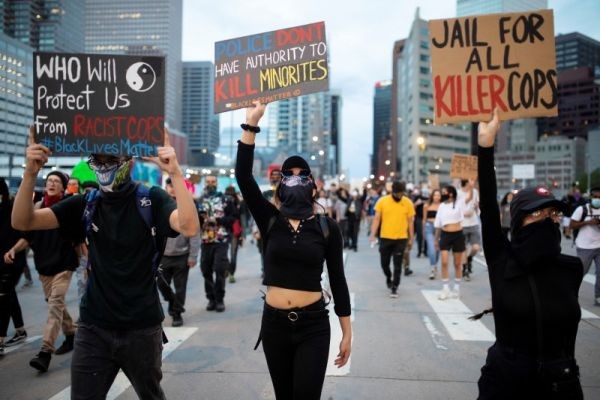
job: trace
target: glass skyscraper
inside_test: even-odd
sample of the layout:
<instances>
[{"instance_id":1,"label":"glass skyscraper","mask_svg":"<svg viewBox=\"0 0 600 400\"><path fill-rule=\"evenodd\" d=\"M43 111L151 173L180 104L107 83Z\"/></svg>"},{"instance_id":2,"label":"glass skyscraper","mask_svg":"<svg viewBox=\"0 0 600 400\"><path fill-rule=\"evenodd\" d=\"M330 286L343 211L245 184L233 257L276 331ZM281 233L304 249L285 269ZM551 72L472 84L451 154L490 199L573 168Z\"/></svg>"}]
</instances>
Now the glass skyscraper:
<instances>
[{"instance_id":1,"label":"glass skyscraper","mask_svg":"<svg viewBox=\"0 0 600 400\"><path fill-rule=\"evenodd\" d=\"M458 17L482 14L513 12L528 11L548 8L547 7L547 0L457 0L457 15Z\"/></svg>"},{"instance_id":2,"label":"glass skyscraper","mask_svg":"<svg viewBox=\"0 0 600 400\"><path fill-rule=\"evenodd\" d=\"M147 55L162 55L166 57L166 81L165 116L169 126L177 129L181 128L181 71L182 17L182 0L85 0L86 11L85 44L85 51L91 53L101 53Z\"/></svg>"}]
</instances>

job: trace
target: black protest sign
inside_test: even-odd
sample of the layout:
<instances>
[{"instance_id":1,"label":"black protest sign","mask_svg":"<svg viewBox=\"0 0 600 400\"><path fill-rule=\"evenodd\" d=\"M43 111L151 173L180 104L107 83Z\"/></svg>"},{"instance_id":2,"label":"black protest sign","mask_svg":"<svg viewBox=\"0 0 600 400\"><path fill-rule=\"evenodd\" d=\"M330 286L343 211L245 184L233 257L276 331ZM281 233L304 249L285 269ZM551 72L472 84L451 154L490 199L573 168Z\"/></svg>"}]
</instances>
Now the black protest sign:
<instances>
[{"instance_id":1,"label":"black protest sign","mask_svg":"<svg viewBox=\"0 0 600 400\"><path fill-rule=\"evenodd\" d=\"M88 155L93 153L113 155L156 156L156 147L164 145L164 114L165 68L164 57L53 53L35 52L34 57L34 116L35 142L44 144L56 155Z\"/></svg>"},{"instance_id":2,"label":"black protest sign","mask_svg":"<svg viewBox=\"0 0 600 400\"><path fill-rule=\"evenodd\" d=\"M429 23L436 124L470 121L488 121L493 109L498 108L502 119L511 119L529 117L556 116L558 112L558 96L553 17L552 9L529 12L481 15L454 19L433 20Z\"/></svg>"},{"instance_id":3,"label":"black protest sign","mask_svg":"<svg viewBox=\"0 0 600 400\"><path fill-rule=\"evenodd\" d=\"M324 21L311 24L222 41L215 43L215 54L214 109L216 114L249 106L256 100L266 103L284 99L328 90L329 86L326 42Z\"/></svg>"}]
</instances>

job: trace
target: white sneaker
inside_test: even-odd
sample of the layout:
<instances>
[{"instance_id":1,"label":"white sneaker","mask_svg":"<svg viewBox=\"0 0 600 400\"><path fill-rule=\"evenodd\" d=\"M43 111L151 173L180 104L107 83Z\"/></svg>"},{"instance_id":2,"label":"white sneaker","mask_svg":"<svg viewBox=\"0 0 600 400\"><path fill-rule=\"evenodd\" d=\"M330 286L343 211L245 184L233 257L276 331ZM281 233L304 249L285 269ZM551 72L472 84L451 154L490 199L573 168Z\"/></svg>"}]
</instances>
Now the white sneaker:
<instances>
[{"instance_id":1,"label":"white sneaker","mask_svg":"<svg viewBox=\"0 0 600 400\"><path fill-rule=\"evenodd\" d=\"M460 297L460 290L455 290L454 288L451 292L450 297L453 299L459 299Z\"/></svg>"},{"instance_id":2,"label":"white sneaker","mask_svg":"<svg viewBox=\"0 0 600 400\"><path fill-rule=\"evenodd\" d=\"M437 272L437 268L431 268L430 275L429 273L429 278L430 280L434 280L436 277Z\"/></svg>"},{"instance_id":3,"label":"white sneaker","mask_svg":"<svg viewBox=\"0 0 600 400\"><path fill-rule=\"evenodd\" d=\"M438 298L440 300L445 300L450 298L451 294L449 290L445 289L444 289L439 293Z\"/></svg>"}]
</instances>

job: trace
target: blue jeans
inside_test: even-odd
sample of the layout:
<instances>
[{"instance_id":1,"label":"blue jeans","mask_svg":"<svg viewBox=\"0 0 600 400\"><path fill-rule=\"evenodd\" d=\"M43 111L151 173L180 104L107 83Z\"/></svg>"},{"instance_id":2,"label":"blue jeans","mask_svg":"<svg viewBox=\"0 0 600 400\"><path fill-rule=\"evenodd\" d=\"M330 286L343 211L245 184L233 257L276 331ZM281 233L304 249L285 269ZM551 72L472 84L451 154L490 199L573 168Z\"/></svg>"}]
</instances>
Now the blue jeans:
<instances>
[{"instance_id":1,"label":"blue jeans","mask_svg":"<svg viewBox=\"0 0 600 400\"><path fill-rule=\"evenodd\" d=\"M440 252L435 250L435 229L433 223L429 222L426 222L425 231L426 240L427 244L427 253L431 266L437 266L438 261Z\"/></svg>"},{"instance_id":2,"label":"blue jeans","mask_svg":"<svg viewBox=\"0 0 600 400\"><path fill-rule=\"evenodd\" d=\"M583 249L578 247L576 248L578 257L581 259L584 269L584 275L587 274L591 266L592 261L594 261L595 265L596 282L595 283L595 296L596 298L600 297L600 248L594 249Z\"/></svg>"}]
</instances>

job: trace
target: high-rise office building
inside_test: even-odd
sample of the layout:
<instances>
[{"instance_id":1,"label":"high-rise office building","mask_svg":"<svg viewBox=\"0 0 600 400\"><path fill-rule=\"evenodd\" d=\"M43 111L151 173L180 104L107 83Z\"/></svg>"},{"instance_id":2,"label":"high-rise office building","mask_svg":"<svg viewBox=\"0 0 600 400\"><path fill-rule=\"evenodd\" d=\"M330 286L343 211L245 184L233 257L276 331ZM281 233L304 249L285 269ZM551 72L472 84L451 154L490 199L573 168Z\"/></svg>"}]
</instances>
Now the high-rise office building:
<instances>
[{"instance_id":1,"label":"high-rise office building","mask_svg":"<svg viewBox=\"0 0 600 400\"><path fill-rule=\"evenodd\" d=\"M380 160L380 151L379 147L382 139L391 137L390 127L392 100L392 82L388 80L375 83L373 103L373 142L371 158L371 173L378 175L382 173L377 165L383 162L383 164L389 166L390 172L392 167L391 162L391 155L392 151L391 146L388 152L389 154L386 160Z\"/></svg>"},{"instance_id":2,"label":"high-rise office building","mask_svg":"<svg viewBox=\"0 0 600 400\"><path fill-rule=\"evenodd\" d=\"M85 25L85 1L55 0L0 0L0 16L3 24L2 28L4 33L24 43L37 50L44 51L71 52L84 52L84 38L83 33Z\"/></svg>"},{"instance_id":3,"label":"high-rise office building","mask_svg":"<svg viewBox=\"0 0 600 400\"><path fill-rule=\"evenodd\" d=\"M509 12L516 12L543 9L547 9L547 0L457 0L457 16L459 17L472 15Z\"/></svg>"},{"instance_id":4,"label":"high-rise office building","mask_svg":"<svg viewBox=\"0 0 600 400\"><path fill-rule=\"evenodd\" d=\"M420 18L418 8L408 36L397 59L397 69L395 78L397 82L395 96L398 138L398 158L400 162L400 177L410 182L417 183L427 181L430 173L439 174L440 182L448 182L452 156L454 153L465 154L470 153L470 124L460 125L434 125L433 89L430 68L430 55L428 22Z\"/></svg>"},{"instance_id":5,"label":"high-rise office building","mask_svg":"<svg viewBox=\"0 0 600 400\"><path fill-rule=\"evenodd\" d=\"M567 69L583 67L589 67L593 69L600 68L600 42L578 32L573 32L568 34L560 34L555 37L556 57L556 65L559 72Z\"/></svg>"},{"instance_id":6,"label":"high-rise office building","mask_svg":"<svg viewBox=\"0 0 600 400\"><path fill-rule=\"evenodd\" d=\"M398 119L399 118L398 111L398 96L392 94L390 122L390 129L391 135L390 139L391 151L391 170L397 172L401 169L398 157ZM397 80L399 60L402 54L405 40L399 40L394 43L392 55L392 87L391 89L392 93L397 93L398 79Z\"/></svg>"},{"instance_id":7,"label":"high-rise office building","mask_svg":"<svg viewBox=\"0 0 600 400\"><path fill-rule=\"evenodd\" d=\"M33 119L33 64L32 55L33 49L27 45L0 32L0 176L10 176L14 175L12 168L15 164L14 157L23 158L25 151L29 129Z\"/></svg>"},{"instance_id":8,"label":"high-rise office building","mask_svg":"<svg viewBox=\"0 0 600 400\"><path fill-rule=\"evenodd\" d=\"M181 118L182 130L188 134L190 164L198 166L209 166L214 164L214 155L219 146L219 116L214 114L213 100L214 86L214 64L208 60L201 62L183 62L182 67L182 113Z\"/></svg>"},{"instance_id":9,"label":"high-rise office building","mask_svg":"<svg viewBox=\"0 0 600 400\"><path fill-rule=\"evenodd\" d=\"M332 175L331 162L332 158L331 149L332 105L331 92L321 92L299 97L281 100L270 105L269 116L269 135L266 146L276 147L288 155L299 154L306 158L317 176L324 175Z\"/></svg>"},{"instance_id":10,"label":"high-rise office building","mask_svg":"<svg viewBox=\"0 0 600 400\"><path fill-rule=\"evenodd\" d=\"M166 120L170 127L180 129L181 107L182 0L85 0L86 9L85 46L86 52L97 53L148 55L162 55L166 57L166 80L165 113Z\"/></svg>"},{"instance_id":11,"label":"high-rise office building","mask_svg":"<svg viewBox=\"0 0 600 400\"><path fill-rule=\"evenodd\" d=\"M332 92L331 97L331 128L330 132L329 171L330 176L336 175L340 172L341 158L341 136L342 128L341 130L342 112L342 96L338 93Z\"/></svg>"}]
</instances>

